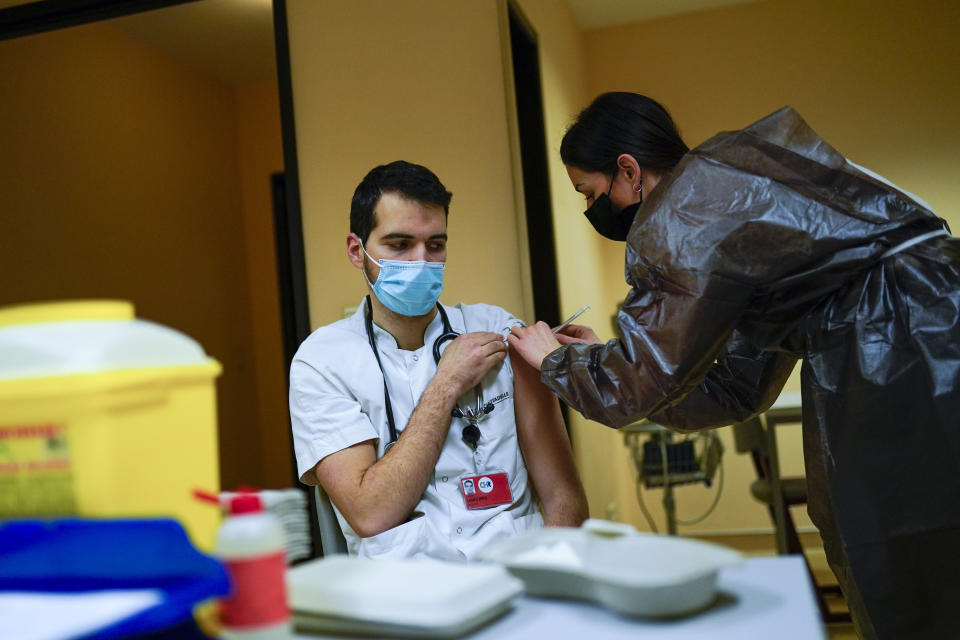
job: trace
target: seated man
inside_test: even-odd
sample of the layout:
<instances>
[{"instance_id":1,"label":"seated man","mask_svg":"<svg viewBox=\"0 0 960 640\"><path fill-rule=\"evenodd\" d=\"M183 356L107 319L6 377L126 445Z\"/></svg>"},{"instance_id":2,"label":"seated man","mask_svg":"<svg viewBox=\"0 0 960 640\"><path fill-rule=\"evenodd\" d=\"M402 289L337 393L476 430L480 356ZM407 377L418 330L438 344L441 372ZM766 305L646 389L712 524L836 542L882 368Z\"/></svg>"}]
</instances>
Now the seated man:
<instances>
[{"instance_id":1,"label":"seated man","mask_svg":"<svg viewBox=\"0 0 960 640\"><path fill-rule=\"evenodd\" d=\"M438 304L447 246L446 222L451 195L432 172L421 166L400 161L374 168L357 187L353 197L346 247L348 259L364 276L370 293L352 316L316 330L301 345L291 365L290 405L298 469L302 483L320 484L333 502L351 554L374 557L470 560L488 541L546 525L578 525L587 517L586 502L556 398L540 383L538 373L518 357L509 358L504 337L519 321L501 308L482 304L447 306Z\"/></svg>"}]
</instances>

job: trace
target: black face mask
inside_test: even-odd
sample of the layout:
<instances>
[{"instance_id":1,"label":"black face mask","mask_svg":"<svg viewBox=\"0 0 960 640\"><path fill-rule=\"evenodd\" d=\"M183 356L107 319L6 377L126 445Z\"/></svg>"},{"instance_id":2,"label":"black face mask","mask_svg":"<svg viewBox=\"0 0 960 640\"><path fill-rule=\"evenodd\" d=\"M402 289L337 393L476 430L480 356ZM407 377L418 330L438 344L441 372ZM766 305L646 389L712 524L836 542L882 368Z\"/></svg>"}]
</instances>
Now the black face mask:
<instances>
[{"instance_id":1,"label":"black face mask","mask_svg":"<svg viewBox=\"0 0 960 640\"><path fill-rule=\"evenodd\" d=\"M610 200L607 194L601 194L584 213L596 231L605 237L617 241L625 241L628 235L636 214L642 202L634 203L619 211L614 211Z\"/></svg>"}]
</instances>

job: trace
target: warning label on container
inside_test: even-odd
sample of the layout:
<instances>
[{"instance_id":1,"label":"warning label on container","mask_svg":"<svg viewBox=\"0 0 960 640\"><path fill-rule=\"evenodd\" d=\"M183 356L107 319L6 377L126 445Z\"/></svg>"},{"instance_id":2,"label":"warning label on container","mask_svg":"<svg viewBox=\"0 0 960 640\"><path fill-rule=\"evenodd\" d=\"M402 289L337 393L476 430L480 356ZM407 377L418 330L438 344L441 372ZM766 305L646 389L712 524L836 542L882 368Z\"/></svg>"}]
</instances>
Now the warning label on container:
<instances>
[{"instance_id":1,"label":"warning label on container","mask_svg":"<svg viewBox=\"0 0 960 640\"><path fill-rule=\"evenodd\" d=\"M0 425L0 517L69 514L75 512L76 503L66 424L31 424L27 425Z\"/></svg>"}]
</instances>

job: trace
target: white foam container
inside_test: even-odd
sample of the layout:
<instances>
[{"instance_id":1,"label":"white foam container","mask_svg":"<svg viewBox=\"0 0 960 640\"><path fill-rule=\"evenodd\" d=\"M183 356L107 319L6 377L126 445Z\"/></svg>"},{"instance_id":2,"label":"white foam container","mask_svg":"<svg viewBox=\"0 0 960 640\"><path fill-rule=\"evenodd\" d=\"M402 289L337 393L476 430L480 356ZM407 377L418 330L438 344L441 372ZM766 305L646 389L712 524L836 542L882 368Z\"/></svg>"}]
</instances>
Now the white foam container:
<instances>
[{"instance_id":1,"label":"white foam container","mask_svg":"<svg viewBox=\"0 0 960 640\"><path fill-rule=\"evenodd\" d=\"M502 565L524 582L527 595L570 598L593 602L628 616L666 618L687 615L707 607L716 599L717 571L743 562L739 552L717 545L678 537L641 533L626 525L589 519L581 528L547 528L526 533L514 538L498 540L481 551L480 559Z\"/></svg>"},{"instance_id":2,"label":"white foam container","mask_svg":"<svg viewBox=\"0 0 960 640\"><path fill-rule=\"evenodd\" d=\"M287 571L289 599L295 629L302 632L337 633L416 638L457 638L510 610L510 602L523 591L523 583L498 565L462 564L421 560L382 560L336 555L296 565Z\"/></svg>"}]
</instances>

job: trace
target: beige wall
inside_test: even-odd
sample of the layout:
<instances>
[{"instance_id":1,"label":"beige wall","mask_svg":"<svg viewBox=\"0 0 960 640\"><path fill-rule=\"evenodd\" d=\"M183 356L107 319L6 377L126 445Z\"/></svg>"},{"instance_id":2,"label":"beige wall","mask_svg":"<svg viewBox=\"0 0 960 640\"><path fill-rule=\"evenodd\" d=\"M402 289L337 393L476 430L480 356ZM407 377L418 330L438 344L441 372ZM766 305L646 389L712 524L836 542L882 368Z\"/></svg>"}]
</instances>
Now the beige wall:
<instances>
[{"instance_id":1,"label":"beige wall","mask_svg":"<svg viewBox=\"0 0 960 640\"><path fill-rule=\"evenodd\" d=\"M311 323L314 328L341 318L344 307L356 305L367 291L362 275L347 262L345 249L350 202L356 185L373 166L401 158L430 167L453 194L448 231L450 238L443 301L494 303L520 315L524 309L509 144L496 3L425 0L390 3L369 0L347 3L324 0L288 0L290 44Z\"/></svg>"},{"instance_id":2,"label":"beige wall","mask_svg":"<svg viewBox=\"0 0 960 640\"><path fill-rule=\"evenodd\" d=\"M282 476L284 486L291 483L288 448L277 456L278 443L260 437L258 422L269 403L259 389L258 375L278 375L271 385L284 395L282 364L261 370L260 363L271 359L270 346L250 347L254 339L277 331L263 328L273 320L259 309L276 314L274 271L269 205L263 172L279 170L279 141L267 144L262 119L276 116L277 109L262 98L271 87L240 91L188 67L99 23L0 42L0 138L3 142L0 176L0 304L64 298L113 297L133 300L138 316L179 329L198 340L225 368L218 385L221 477L226 488L241 483L258 485ZM282 359L278 338L273 358ZM247 263L249 248L258 265Z\"/></svg>"},{"instance_id":3,"label":"beige wall","mask_svg":"<svg viewBox=\"0 0 960 640\"><path fill-rule=\"evenodd\" d=\"M592 93L611 90L637 90L658 99L671 111L689 145L697 144L720 130L740 128L787 104L794 106L821 135L846 156L926 199L955 229L960 230L960 155L956 154L960 137L960 46L956 37L960 26L960 4L940 0L892 1L771 0L617 28L590 31L585 35Z\"/></svg>"}]
</instances>

